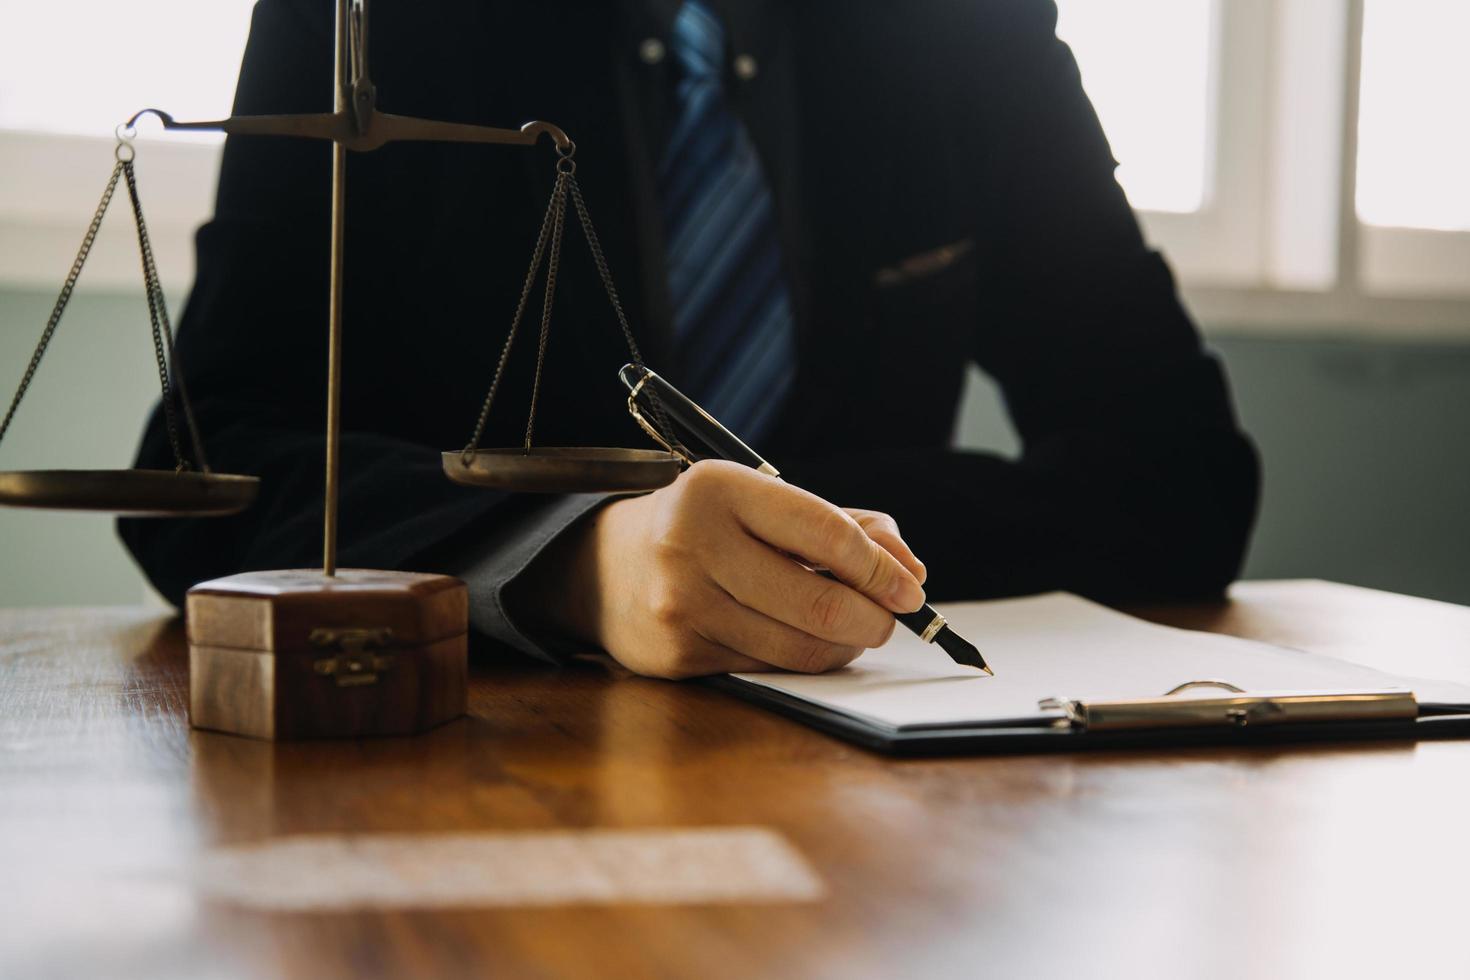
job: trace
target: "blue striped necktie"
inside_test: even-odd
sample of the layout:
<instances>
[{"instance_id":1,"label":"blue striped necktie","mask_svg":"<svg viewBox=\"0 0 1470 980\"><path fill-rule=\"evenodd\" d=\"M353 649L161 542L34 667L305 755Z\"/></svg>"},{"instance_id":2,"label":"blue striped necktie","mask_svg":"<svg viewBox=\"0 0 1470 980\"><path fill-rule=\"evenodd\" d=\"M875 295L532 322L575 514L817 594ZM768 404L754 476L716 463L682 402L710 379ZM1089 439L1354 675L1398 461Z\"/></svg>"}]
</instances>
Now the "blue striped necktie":
<instances>
[{"instance_id":1,"label":"blue striped necktie","mask_svg":"<svg viewBox=\"0 0 1470 980\"><path fill-rule=\"evenodd\" d=\"M658 172L679 383L715 417L754 444L769 430L792 387L795 373L795 328L771 194L760 160L745 128L729 109L724 92L725 34L718 20L699 0L685 0L673 23L670 47L680 71L676 89L676 120Z\"/></svg>"}]
</instances>

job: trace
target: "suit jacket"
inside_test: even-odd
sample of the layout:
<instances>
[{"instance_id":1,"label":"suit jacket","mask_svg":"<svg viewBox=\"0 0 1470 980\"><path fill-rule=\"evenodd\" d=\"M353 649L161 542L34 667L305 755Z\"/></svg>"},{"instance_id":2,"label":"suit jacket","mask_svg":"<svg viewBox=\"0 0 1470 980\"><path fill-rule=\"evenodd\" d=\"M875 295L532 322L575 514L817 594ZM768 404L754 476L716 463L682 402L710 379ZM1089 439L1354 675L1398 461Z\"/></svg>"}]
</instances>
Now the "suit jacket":
<instances>
[{"instance_id":1,"label":"suit jacket","mask_svg":"<svg viewBox=\"0 0 1470 980\"><path fill-rule=\"evenodd\" d=\"M890 511L930 570L929 596L943 600L1065 589L1108 600L1214 596L1237 574L1257 503L1257 458L1235 420L1223 375L1182 308L1166 263L1146 245L1113 173L1116 166L1067 48L1055 38L1055 6L1042 0L799 0L771 5L781 29L752 39L773 69L751 80L749 102L739 104L772 177L800 333L797 390L765 452L789 478L838 503ZM397 143L348 160L340 560L344 565L469 571L478 628L535 652L503 601L505 585L596 498L556 499L461 488L441 476L438 452L465 444L501 346L551 183L552 150ZM231 137L225 147L215 217L198 232L198 276L180 327L179 353L214 467L262 477L262 497L247 513L224 519L120 522L122 536L155 585L175 603L193 582L241 570L314 565L319 559L323 446L329 148L312 141ZM576 139L580 178L648 363L667 372L669 317L649 205L653 153L638 105L649 79L614 4L419 0L374 7L372 70L384 111L503 126L538 117L558 123ZM537 425L539 444L648 445L621 407L622 340L578 233L569 229ZM236 96L236 113L317 112L330 107L332 6L324 0L259 0ZM995 377L1024 448L1018 460L950 448L966 365ZM517 445L526 420L534 342L521 341L482 445ZM139 465L168 466L167 443L156 411L139 451Z\"/></svg>"}]
</instances>

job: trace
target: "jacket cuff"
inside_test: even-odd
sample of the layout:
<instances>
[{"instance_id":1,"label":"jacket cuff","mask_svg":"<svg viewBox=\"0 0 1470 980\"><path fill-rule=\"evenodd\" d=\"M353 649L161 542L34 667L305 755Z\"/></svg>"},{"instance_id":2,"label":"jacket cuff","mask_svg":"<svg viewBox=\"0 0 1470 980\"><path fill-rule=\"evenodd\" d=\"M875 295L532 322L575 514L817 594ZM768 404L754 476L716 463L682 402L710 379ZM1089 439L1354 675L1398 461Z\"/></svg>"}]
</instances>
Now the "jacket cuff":
<instances>
[{"instance_id":1,"label":"jacket cuff","mask_svg":"<svg viewBox=\"0 0 1470 980\"><path fill-rule=\"evenodd\" d=\"M461 556L456 568L449 570L467 583L470 623L472 630L529 655L557 664L564 663L575 650L573 645L528 628L514 618L505 601L506 590L555 539L597 508L626 494L605 493L568 495L549 498L545 504L500 525L475 548Z\"/></svg>"}]
</instances>

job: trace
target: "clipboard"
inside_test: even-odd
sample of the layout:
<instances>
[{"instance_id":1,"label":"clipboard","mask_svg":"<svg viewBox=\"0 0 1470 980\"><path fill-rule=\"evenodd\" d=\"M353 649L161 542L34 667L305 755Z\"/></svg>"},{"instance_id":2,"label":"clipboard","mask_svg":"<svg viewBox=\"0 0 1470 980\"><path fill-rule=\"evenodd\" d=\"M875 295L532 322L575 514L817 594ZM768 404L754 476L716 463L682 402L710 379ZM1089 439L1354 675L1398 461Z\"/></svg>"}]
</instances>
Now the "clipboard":
<instances>
[{"instance_id":1,"label":"clipboard","mask_svg":"<svg viewBox=\"0 0 1470 980\"><path fill-rule=\"evenodd\" d=\"M706 679L707 685L868 749L892 755L970 754L1383 739L1406 740L1470 737L1470 685L1394 675L1343 660L1245 639L1163 626L1131 617L1067 593L945 605L945 616L985 650L997 674L987 678L953 664L898 630L888 643L840 671L825 675L745 674Z\"/></svg>"},{"instance_id":2,"label":"clipboard","mask_svg":"<svg viewBox=\"0 0 1470 980\"><path fill-rule=\"evenodd\" d=\"M1077 713L1043 725L966 725L905 728L886 726L726 675L707 679L701 683L864 748L892 756L971 755L1236 745L1252 745L1375 740L1400 741L1470 738L1470 705L1419 703L1411 691L1372 691L1254 694L1243 692L1233 697L1167 702L1174 692L1156 699L1088 700L1058 699L1060 708ZM1127 725L1095 720L1129 716ZM1279 708L1287 717L1266 721ZM1191 681L1182 687L1221 681ZM1244 712L1242 722L1230 712Z\"/></svg>"}]
</instances>

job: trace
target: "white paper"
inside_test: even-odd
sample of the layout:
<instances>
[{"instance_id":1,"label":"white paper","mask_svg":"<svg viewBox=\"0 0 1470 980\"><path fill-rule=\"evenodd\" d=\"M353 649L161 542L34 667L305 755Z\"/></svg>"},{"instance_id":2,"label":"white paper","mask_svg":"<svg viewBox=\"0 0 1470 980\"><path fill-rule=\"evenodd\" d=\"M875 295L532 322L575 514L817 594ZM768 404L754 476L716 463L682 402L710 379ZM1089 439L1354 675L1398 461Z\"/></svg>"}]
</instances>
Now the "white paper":
<instances>
[{"instance_id":1,"label":"white paper","mask_svg":"<svg viewBox=\"0 0 1470 980\"><path fill-rule=\"evenodd\" d=\"M735 678L895 729L1009 723L1034 724L1058 714L1037 708L1044 698L1111 699L1159 697L1182 682L1223 679L1249 692L1385 690L1416 689L1410 680L1332 658L1223 635L1165 627L1133 618L1067 593L1052 593L1024 598L937 606L959 634L978 646L996 673L994 677L952 662L939 647L926 644L900 626L884 647L869 651L848 667L828 674L742 673ZM1470 701L1470 689L1460 689L1464 700ZM1228 692L1203 690L1204 697ZM1444 684L1434 685L1442 697Z\"/></svg>"}]
</instances>

